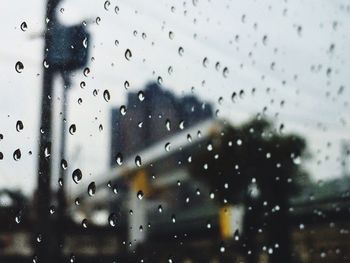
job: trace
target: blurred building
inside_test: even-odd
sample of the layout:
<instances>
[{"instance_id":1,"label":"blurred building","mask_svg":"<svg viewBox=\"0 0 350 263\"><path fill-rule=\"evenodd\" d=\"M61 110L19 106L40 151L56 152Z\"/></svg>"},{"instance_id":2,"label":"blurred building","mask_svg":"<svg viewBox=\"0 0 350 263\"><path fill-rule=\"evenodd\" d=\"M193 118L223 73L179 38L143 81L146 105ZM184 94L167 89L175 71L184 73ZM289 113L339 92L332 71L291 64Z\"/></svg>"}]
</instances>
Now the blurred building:
<instances>
[{"instance_id":1,"label":"blurred building","mask_svg":"<svg viewBox=\"0 0 350 263\"><path fill-rule=\"evenodd\" d=\"M156 142L174 134L183 129L188 128L200 122L213 117L213 111L210 104L200 102L196 96L188 95L181 97L177 97L171 92L162 88L155 83L151 83L146 86L144 90L137 93L129 92L126 104L119 108L112 109L111 126L112 130L111 135L111 165L115 164L115 157L120 152L124 158L151 145Z\"/></svg>"}]
</instances>

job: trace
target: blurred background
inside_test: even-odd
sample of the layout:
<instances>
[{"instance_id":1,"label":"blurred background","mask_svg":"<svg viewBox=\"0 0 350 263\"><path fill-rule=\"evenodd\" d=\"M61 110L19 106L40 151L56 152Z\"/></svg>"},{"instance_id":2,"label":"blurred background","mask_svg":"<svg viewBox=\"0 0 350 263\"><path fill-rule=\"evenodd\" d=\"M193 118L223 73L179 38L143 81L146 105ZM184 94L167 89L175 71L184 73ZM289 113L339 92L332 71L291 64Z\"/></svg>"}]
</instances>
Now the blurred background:
<instances>
[{"instance_id":1,"label":"blurred background","mask_svg":"<svg viewBox=\"0 0 350 263\"><path fill-rule=\"evenodd\" d=\"M350 5L347 0L271 1L160 0L153 3L145 1L83 0L12 1L2 2L0 57L0 262L270 262L350 262L350 129L349 125L350 71Z\"/></svg>"}]
</instances>

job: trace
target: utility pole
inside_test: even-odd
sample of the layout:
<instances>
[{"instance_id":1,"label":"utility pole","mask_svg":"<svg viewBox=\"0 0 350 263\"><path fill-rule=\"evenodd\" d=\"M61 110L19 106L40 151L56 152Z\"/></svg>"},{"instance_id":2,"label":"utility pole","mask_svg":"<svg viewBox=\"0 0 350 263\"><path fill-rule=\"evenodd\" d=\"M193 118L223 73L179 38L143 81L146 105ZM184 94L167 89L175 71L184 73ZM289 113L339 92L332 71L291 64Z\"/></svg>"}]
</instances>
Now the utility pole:
<instances>
[{"instance_id":1,"label":"utility pole","mask_svg":"<svg viewBox=\"0 0 350 263\"><path fill-rule=\"evenodd\" d=\"M53 86L54 78L58 73L62 75L65 85L63 92L63 118L60 156L63 158L65 150L66 126L65 122L66 114L66 93L70 84L69 73L86 66L88 59L88 44L89 36L84 24L67 27L58 23L55 11L60 0L47 0L47 5L45 21L46 25L43 68L43 89L42 94L40 136L38 171L38 186L36 196L37 213L36 214L36 239L38 242L36 249L36 256L39 262L62 262L63 258L63 244L65 235L66 209L66 204L64 186L66 177L65 172L61 170L61 177L63 184L59 188L57 194L58 207L57 217L55 221L49 211L52 199L51 192L51 158L52 126L52 104Z\"/></svg>"},{"instance_id":2,"label":"utility pole","mask_svg":"<svg viewBox=\"0 0 350 263\"><path fill-rule=\"evenodd\" d=\"M38 242L36 250L36 256L40 262L53 262L49 255L52 255L54 249L52 245L52 223L50 216L49 209L51 202L51 191L50 187L51 181L51 159L52 123L52 106L53 84L55 74L55 70L48 65L46 60L49 49L52 47L53 41L53 29L56 22L55 15L55 11L58 4L59 0L47 0L47 5L45 21L46 25L44 50L43 75L43 85L41 105L41 115L39 151L38 174L38 186L36 195L37 207L37 217L36 242Z\"/></svg>"}]
</instances>

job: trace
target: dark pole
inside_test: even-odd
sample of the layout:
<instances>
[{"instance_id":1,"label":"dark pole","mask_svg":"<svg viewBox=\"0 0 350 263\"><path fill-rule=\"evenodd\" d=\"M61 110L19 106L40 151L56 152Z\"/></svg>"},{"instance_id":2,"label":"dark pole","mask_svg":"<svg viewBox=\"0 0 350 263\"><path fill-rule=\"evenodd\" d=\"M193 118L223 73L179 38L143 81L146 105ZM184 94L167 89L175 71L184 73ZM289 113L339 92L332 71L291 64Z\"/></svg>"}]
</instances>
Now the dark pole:
<instances>
[{"instance_id":1,"label":"dark pole","mask_svg":"<svg viewBox=\"0 0 350 263\"><path fill-rule=\"evenodd\" d=\"M51 126L52 122L52 100L53 90L54 70L44 65L43 70L43 85L41 109L40 141L39 148L38 176L37 201L37 235L36 242L38 242L36 250L36 255L40 263L41 262L52 262L51 256L54 249L52 240L53 236L51 235L52 229L51 219L49 215L49 209L51 202L51 191L50 187L51 179L51 160L50 156L51 152L51 142L52 130ZM47 5L45 21L46 25L44 53L45 60L47 57L48 51L51 47L53 43L52 31L55 25L55 16L54 12L59 0L48 0Z\"/></svg>"},{"instance_id":2,"label":"dark pole","mask_svg":"<svg viewBox=\"0 0 350 263\"><path fill-rule=\"evenodd\" d=\"M60 179L63 183L59 185L57 196L58 205L57 214L58 212L57 224L57 234L58 244L60 248L60 251L57 257L61 260L58 262L62 262L63 258L63 251L65 231L66 215L66 199L65 194L66 174L66 170L61 165L60 170ZM61 133L60 154L61 160L66 159L65 153L66 137L67 105L67 98L68 86L64 85L62 93L62 116Z\"/></svg>"}]
</instances>

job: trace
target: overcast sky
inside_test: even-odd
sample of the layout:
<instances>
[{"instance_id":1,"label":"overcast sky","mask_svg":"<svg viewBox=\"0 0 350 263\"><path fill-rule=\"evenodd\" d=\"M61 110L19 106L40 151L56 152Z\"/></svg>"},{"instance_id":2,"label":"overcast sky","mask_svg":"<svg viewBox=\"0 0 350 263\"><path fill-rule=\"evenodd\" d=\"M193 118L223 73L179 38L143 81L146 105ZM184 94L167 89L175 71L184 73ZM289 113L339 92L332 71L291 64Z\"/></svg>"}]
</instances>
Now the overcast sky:
<instances>
[{"instance_id":1,"label":"overcast sky","mask_svg":"<svg viewBox=\"0 0 350 263\"><path fill-rule=\"evenodd\" d=\"M306 165L315 180L334 178L341 175L340 156L340 141L349 140L350 50L350 5L347 0L269 1L214 1L202 0L186 1L164 0L153 1L147 0L110 1L110 6L99 0L67 0L61 2L57 12L60 22L68 26L90 20L88 29L92 36L89 63L90 73L86 78L81 70L74 72L72 88L69 92L68 106L69 110L68 124L76 124L77 130L75 135L68 135L68 153L69 173L78 167L84 172L83 186L108 169L108 160L110 133L110 108L124 104L127 92L141 90L147 82L162 78L164 87L179 95L194 93L204 100L212 103L219 116L237 124L260 112L274 120L277 126L283 123L285 133L298 133L306 138L312 158ZM0 20L0 132L4 138L0 142L0 151L5 157L0 162L0 187L18 188L29 195L36 186L37 147L39 127L39 110L42 79L43 41L40 35L44 28L45 0L4 0ZM55 139L59 140L59 112L62 83L58 77L55 83ZM231 98L232 93L244 90L245 95L233 103ZM17 148L21 148L22 156L19 161L13 160L12 155ZM15 68L16 61L21 61L25 67L22 73L16 73ZM109 102L105 101L102 94L107 88L112 96ZM24 123L24 130L16 132L16 123L19 119ZM130 62L123 57L127 48L133 53ZM19 27L24 20L29 27L25 32ZM79 87L81 80L87 83L84 90ZM222 76L224 67L228 68L227 77ZM127 80L131 86L126 90L123 83ZM92 95L94 89L100 90L97 96ZM178 51L181 46L184 53L180 56ZM206 56L208 62L203 67L203 60ZM215 66L218 61L221 65L218 71ZM173 70L172 74L167 73L170 66ZM103 131L98 130L101 123L104 127ZM255 95L251 93L252 87L256 89ZM220 96L224 101L218 103ZM101 22L95 22L98 16ZM120 11L115 12L116 5ZM83 103L78 103L80 97Z\"/></svg>"}]
</instances>

